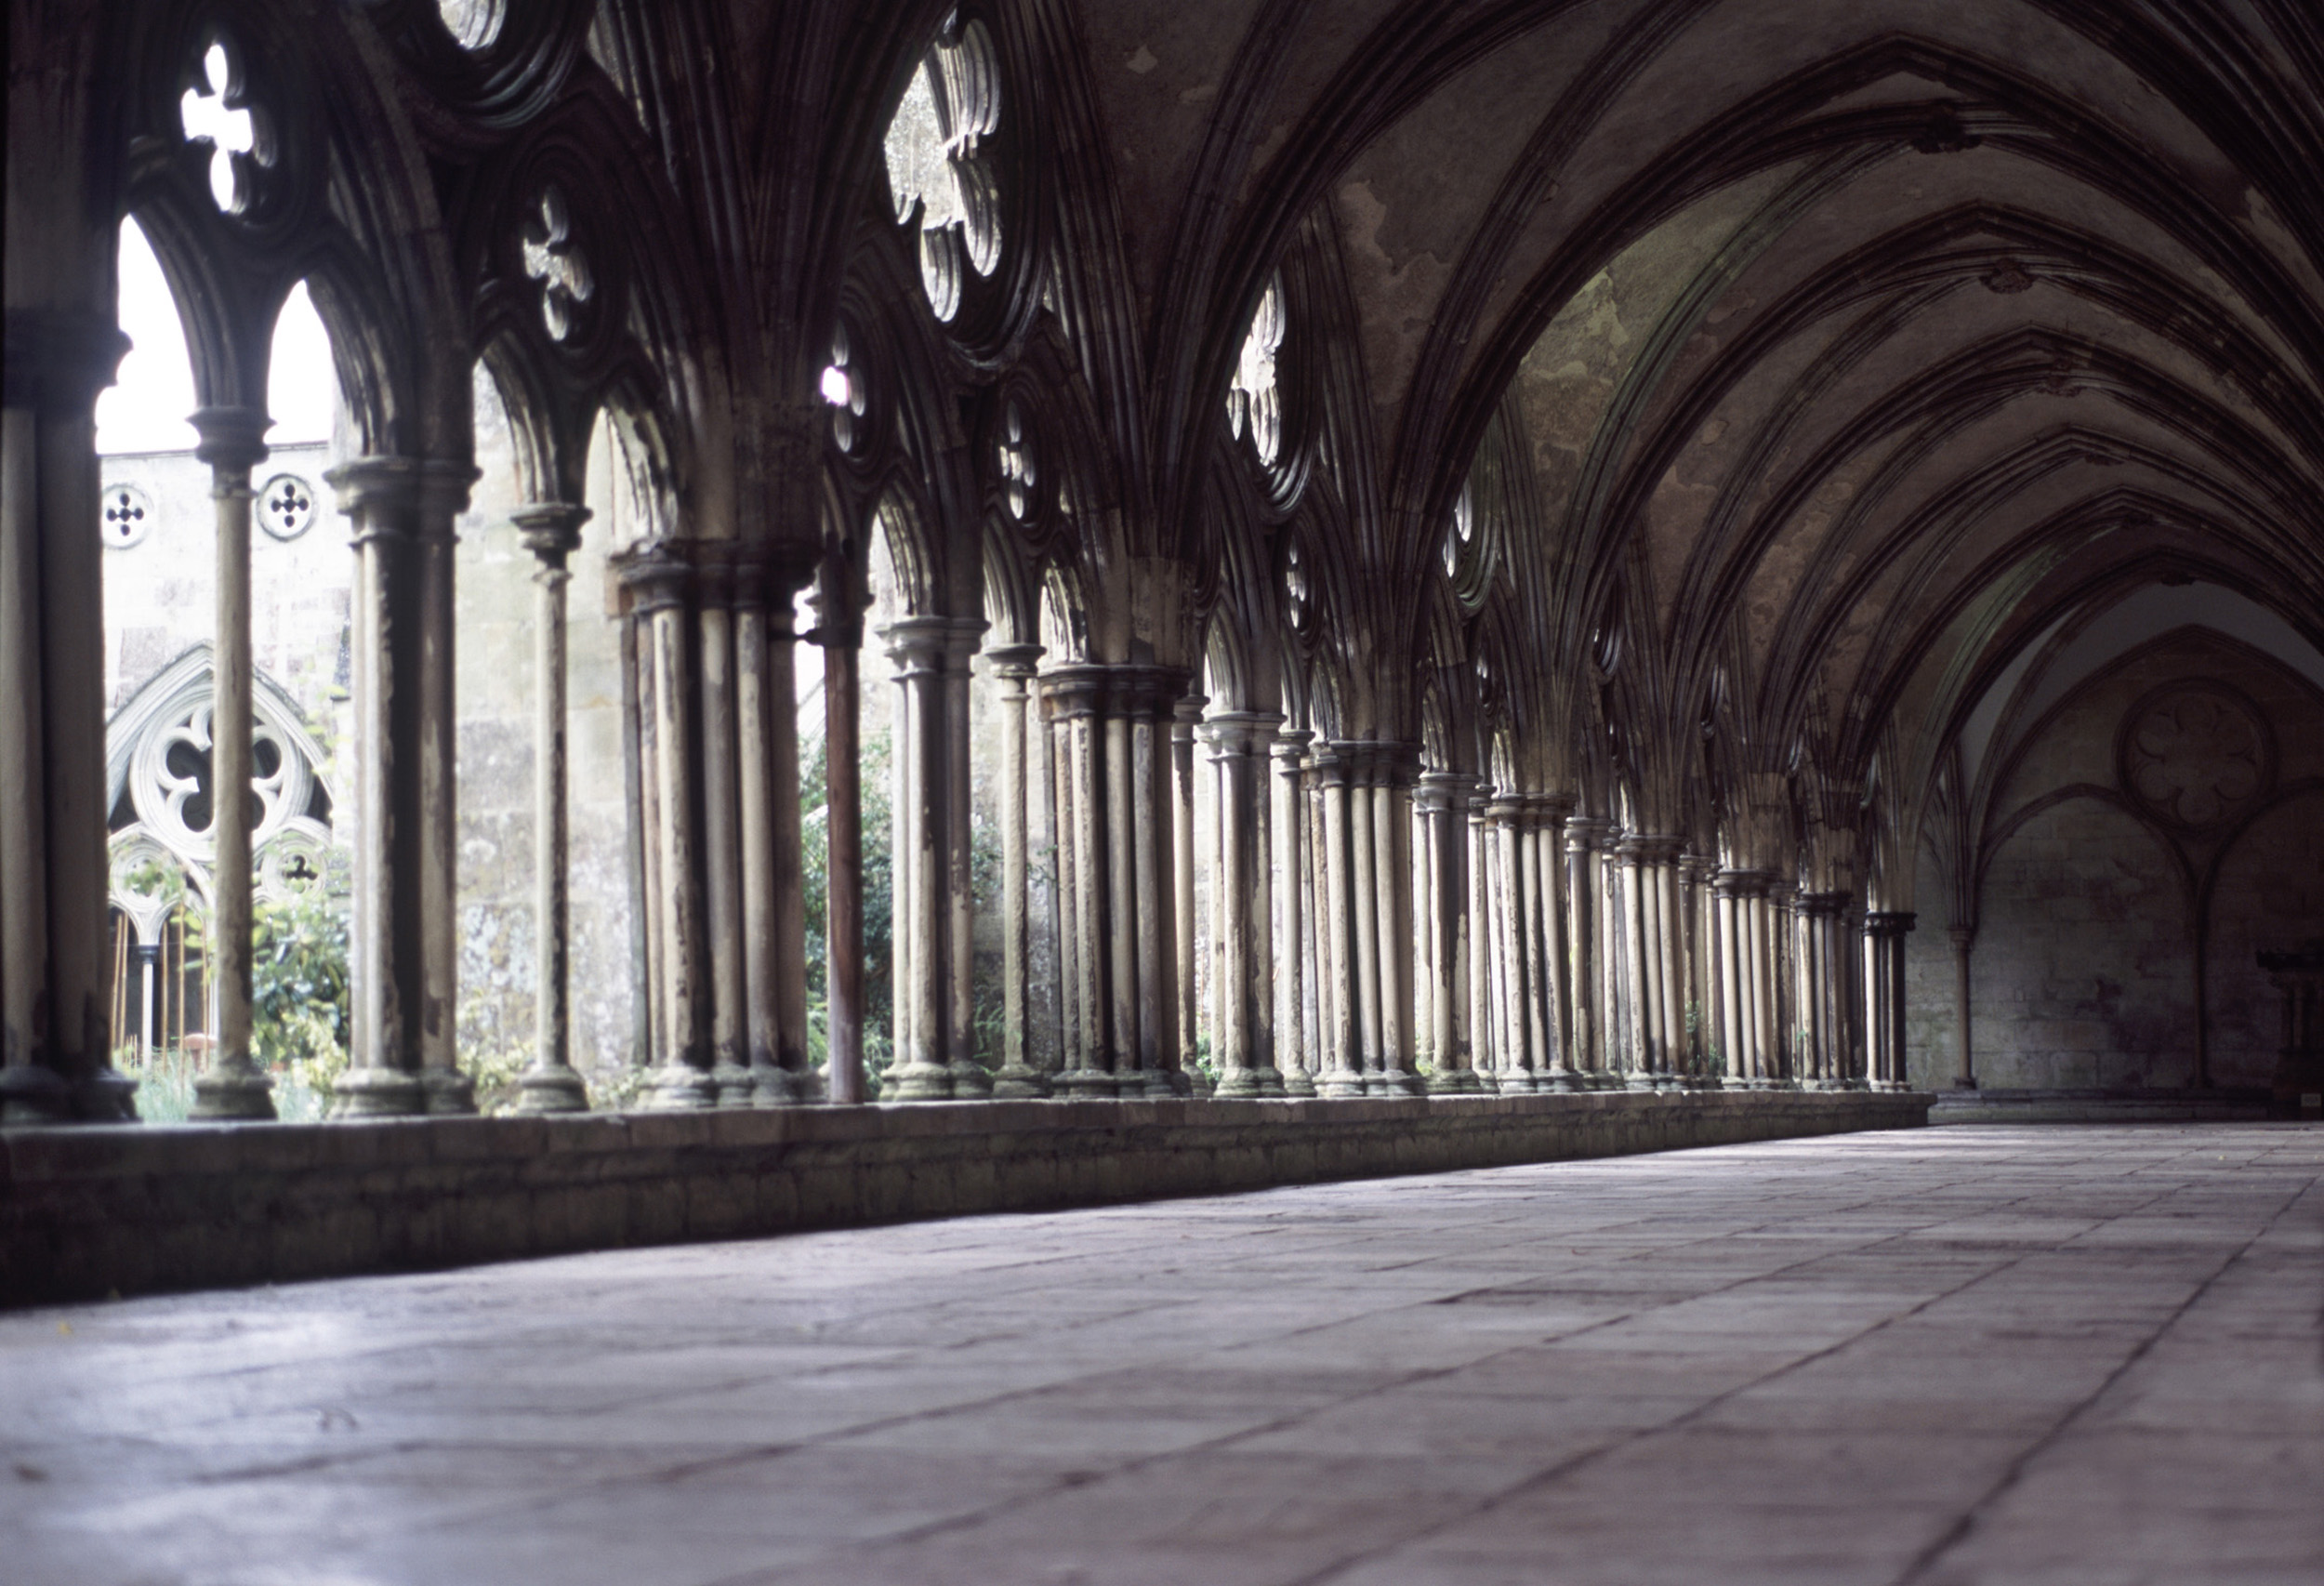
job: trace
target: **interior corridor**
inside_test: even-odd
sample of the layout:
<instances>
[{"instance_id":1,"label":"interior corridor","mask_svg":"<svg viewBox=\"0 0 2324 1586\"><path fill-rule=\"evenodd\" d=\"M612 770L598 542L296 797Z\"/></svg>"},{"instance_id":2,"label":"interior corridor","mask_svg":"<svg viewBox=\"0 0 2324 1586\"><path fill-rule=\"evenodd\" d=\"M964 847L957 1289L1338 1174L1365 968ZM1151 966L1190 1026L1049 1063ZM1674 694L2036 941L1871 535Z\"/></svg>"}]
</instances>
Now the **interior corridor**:
<instances>
[{"instance_id":1,"label":"interior corridor","mask_svg":"<svg viewBox=\"0 0 2324 1586\"><path fill-rule=\"evenodd\" d=\"M1314 1187L1048 1215L1004 1216L33 1312L0 1316L0 1571L16 1586L366 1586L375 1582L679 1586L759 1582L1474 1586L1501 1582L2281 1582L2324 1579L2324 1128L2290 1125L1942 1128Z\"/></svg>"}]
</instances>

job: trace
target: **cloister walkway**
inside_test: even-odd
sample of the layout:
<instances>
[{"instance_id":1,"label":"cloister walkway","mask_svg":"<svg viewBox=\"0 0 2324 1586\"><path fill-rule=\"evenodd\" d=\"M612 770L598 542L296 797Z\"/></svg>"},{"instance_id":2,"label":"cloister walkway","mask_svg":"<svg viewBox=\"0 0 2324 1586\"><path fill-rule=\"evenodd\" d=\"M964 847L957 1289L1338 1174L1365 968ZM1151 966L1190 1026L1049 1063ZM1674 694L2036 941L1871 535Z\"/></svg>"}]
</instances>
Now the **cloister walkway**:
<instances>
[{"instance_id":1,"label":"cloister walkway","mask_svg":"<svg viewBox=\"0 0 2324 1586\"><path fill-rule=\"evenodd\" d=\"M1446 1586L1512 1582L2314 1582L2324 1573L2324 1129L2296 1125L1937 1128L1043 1214L1015 1215L0 1315L0 1573L16 1586L439 1583L679 1586L751 1582Z\"/></svg>"}]
</instances>

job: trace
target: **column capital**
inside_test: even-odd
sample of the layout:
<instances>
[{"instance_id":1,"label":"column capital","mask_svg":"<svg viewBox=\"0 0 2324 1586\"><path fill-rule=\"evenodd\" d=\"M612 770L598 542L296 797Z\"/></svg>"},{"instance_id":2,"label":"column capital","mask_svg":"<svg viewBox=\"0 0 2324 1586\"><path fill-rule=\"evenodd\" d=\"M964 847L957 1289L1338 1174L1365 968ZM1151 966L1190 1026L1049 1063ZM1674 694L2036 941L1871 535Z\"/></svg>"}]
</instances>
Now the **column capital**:
<instances>
[{"instance_id":1,"label":"column capital","mask_svg":"<svg viewBox=\"0 0 2324 1586\"><path fill-rule=\"evenodd\" d=\"M1614 845L1618 858L1632 865L1671 864L1679 858L1684 847L1684 839L1674 836L1624 832Z\"/></svg>"},{"instance_id":2,"label":"column capital","mask_svg":"<svg viewBox=\"0 0 2324 1586\"><path fill-rule=\"evenodd\" d=\"M1864 925L1868 933L1900 936L1913 931L1918 916L1910 911L1868 910L1864 916Z\"/></svg>"},{"instance_id":3,"label":"column capital","mask_svg":"<svg viewBox=\"0 0 2324 1586\"><path fill-rule=\"evenodd\" d=\"M1854 892L1847 891L1803 891L1799 893L1798 905L1802 913L1815 918L1836 917L1845 913L1854 901Z\"/></svg>"},{"instance_id":4,"label":"column capital","mask_svg":"<svg viewBox=\"0 0 2324 1586\"><path fill-rule=\"evenodd\" d=\"M262 409L235 406L205 407L197 410L187 419L199 435L196 458L217 469L246 473L270 454L263 435L274 423Z\"/></svg>"},{"instance_id":5,"label":"column capital","mask_svg":"<svg viewBox=\"0 0 2324 1586\"><path fill-rule=\"evenodd\" d=\"M1725 868L1718 871L1713 879L1714 885L1720 895L1743 898L1765 895L1771 879L1766 872L1750 868Z\"/></svg>"},{"instance_id":6,"label":"column capital","mask_svg":"<svg viewBox=\"0 0 2324 1586\"><path fill-rule=\"evenodd\" d=\"M1617 828L1612 822L1593 816L1574 815L1568 817L1565 824L1567 849L1570 853L1587 853L1603 850Z\"/></svg>"},{"instance_id":7,"label":"column capital","mask_svg":"<svg viewBox=\"0 0 2324 1586\"><path fill-rule=\"evenodd\" d=\"M10 308L7 311L5 335L5 405L83 414L92 408L98 392L115 383L119 365L132 343L108 316L59 311Z\"/></svg>"},{"instance_id":8,"label":"column capital","mask_svg":"<svg viewBox=\"0 0 2324 1586\"><path fill-rule=\"evenodd\" d=\"M875 629L888 656L899 668L899 676L940 673L952 642L951 619L940 616L904 616Z\"/></svg>"},{"instance_id":9,"label":"column capital","mask_svg":"<svg viewBox=\"0 0 2324 1586\"><path fill-rule=\"evenodd\" d=\"M1046 653L1044 647L1037 643L998 645L986 648L983 653L996 677L1005 680L1024 681L1037 676L1039 659Z\"/></svg>"},{"instance_id":10,"label":"column capital","mask_svg":"<svg viewBox=\"0 0 2324 1586\"><path fill-rule=\"evenodd\" d=\"M1976 934L1975 926L1954 925L1949 928L1948 936L1957 953L1968 953L1973 946Z\"/></svg>"},{"instance_id":11,"label":"column capital","mask_svg":"<svg viewBox=\"0 0 2324 1586\"><path fill-rule=\"evenodd\" d=\"M583 525L593 515L588 507L574 503L532 503L519 508L510 514L510 523L520 532L522 545L543 562L554 567L562 567L565 558L580 545Z\"/></svg>"},{"instance_id":12,"label":"column capital","mask_svg":"<svg viewBox=\"0 0 2324 1586\"><path fill-rule=\"evenodd\" d=\"M356 458L325 472L324 479L336 490L339 511L351 517L368 511L416 512L442 519L445 531L437 535L423 524L415 538L450 539L449 521L469 506L470 488L482 474L469 460L376 455ZM383 524L369 525L356 537L403 536Z\"/></svg>"},{"instance_id":13,"label":"column capital","mask_svg":"<svg viewBox=\"0 0 2324 1586\"><path fill-rule=\"evenodd\" d=\"M1713 855L1692 852L1681 853L1678 861L1683 878L1690 884L1700 885L1711 882L1718 873L1719 867L1717 859Z\"/></svg>"},{"instance_id":14,"label":"column capital","mask_svg":"<svg viewBox=\"0 0 2324 1586\"><path fill-rule=\"evenodd\" d=\"M1213 713L1203 720L1197 730L1197 735L1222 754L1255 755L1285 720L1280 714L1269 712L1229 711Z\"/></svg>"},{"instance_id":15,"label":"column capital","mask_svg":"<svg viewBox=\"0 0 2324 1586\"><path fill-rule=\"evenodd\" d=\"M1309 746L1315 736L1312 731L1301 728L1283 727L1277 729L1273 741L1271 752L1281 764L1280 769L1287 774L1296 774L1301 768Z\"/></svg>"},{"instance_id":16,"label":"column capital","mask_svg":"<svg viewBox=\"0 0 2324 1586\"><path fill-rule=\"evenodd\" d=\"M642 541L615 553L609 561L622 588L628 593L630 614L640 615L683 605L686 589L693 577L693 567L664 540Z\"/></svg>"}]
</instances>

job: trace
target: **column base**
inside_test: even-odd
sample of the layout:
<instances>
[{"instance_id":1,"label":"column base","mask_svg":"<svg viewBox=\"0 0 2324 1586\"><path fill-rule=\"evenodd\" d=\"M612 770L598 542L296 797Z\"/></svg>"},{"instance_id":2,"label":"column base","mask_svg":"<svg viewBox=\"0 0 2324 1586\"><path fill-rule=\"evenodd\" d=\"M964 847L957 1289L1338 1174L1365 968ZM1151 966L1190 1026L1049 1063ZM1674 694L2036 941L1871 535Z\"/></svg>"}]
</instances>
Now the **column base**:
<instances>
[{"instance_id":1,"label":"column base","mask_svg":"<svg viewBox=\"0 0 2324 1586\"><path fill-rule=\"evenodd\" d=\"M189 1118L193 1121L271 1120L278 1117L271 1097L271 1078L246 1056L220 1060L211 1072L196 1077Z\"/></svg>"},{"instance_id":2,"label":"column base","mask_svg":"<svg viewBox=\"0 0 2324 1586\"><path fill-rule=\"evenodd\" d=\"M1353 1070L1328 1070L1317 1079L1318 1096L1333 1100L1360 1099L1367 1093L1366 1076Z\"/></svg>"},{"instance_id":3,"label":"column base","mask_svg":"<svg viewBox=\"0 0 2324 1586\"><path fill-rule=\"evenodd\" d=\"M1174 1069L1140 1070L1136 1076L1120 1076L1119 1093L1124 1100L1138 1097L1160 1100L1183 1099L1191 1095L1191 1085L1182 1074ZM1133 1077L1137 1082L1137 1088L1133 1088Z\"/></svg>"},{"instance_id":4,"label":"column base","mask_svg":"<svg viewBox=\"0 0 2324 1586\"><path fill-rule=\"evenodd\" d=\"M1496 1094L1510 1095L1534 1094L1538 1092L1539 1087L1538 1077L1529 1069L1501 1069L1494 1072L1489 1077L1492 1090Z\"/></svg>"},{"instance_id":5,"label":"column base","mask_svg":"<svg viewBox=\"0 0 2324 1586\"><path fill-rule=\"evenodd\" d=\"M880 1100L886 1102L945 1101L953 1098L952 1072L945 1065L924 1062L912 1062L890 1068L882 1077Z\"/></svg>"},{"instance_id":6,"label":"column base","mask_svg":"<svg viewBox=\"0 0 2324 1586\"><path fill-rule=\"evenodd\" d=\"M748 1108L754 1104L756 1080L751 1071L738 1062L730 1059L715 1064L709 1077L716 1091L716 1106L720 1109Z\"/></svg>"},{"instance_id":7,"label":"column base","mask_svg":"<svg viewBox=\"0 0 2324 1586\"><path fill-rule=\"evenodd\" d=\"M34 1127L73 1122L76 1114L71 1086L61 1076L43 1065L35 1064L0 1069L0 1127Z\"/></svg>"},{"instance_id":8,"label":"column base","mask_svg":"<svg viewBox=\"0 0 2324 1586\"><path fill-rule=\"evenodd\" d=\"M1461 1095L1480 1093L1484 1087L1474 1071L1468 1069L1440 1070L1428 1076L1425 1081L1426 1092L1431 1095Z\"/></svg>"},{"instance_id":9,"label":"column base","mask_svg":"<svg viewBox=\"0 0 2324 1586\"><path fill-rule=\"evenodd\" d=\"M673 1062L665 1064L657 1073L647 1101L647 1111L693 1111L715 1110L719 1098L718 1085L710 1073L682 1062Z\"/></svg>"},{"instance_id":10,"label":"column base","mask_svg":"<svg viewBox=\"0 0 2324 1586\"><path fill-rule=\"evenodd\" d=\"M586 1086L579 1074L569 1066L561 1064L529 1069L518 1079L519 1092L513 1110L522 1115L552 1115L586 1112L590 1110Z\"/></svg>"},{"instance_id":11,"label":"column base","mask_svg":"<svg viewBox=\"0 0 2324 1586\"><path fill-rule=\"evenodd\" d=\"M424 1068L420 1076L428 1116L473 1116L478 1112L472 1077L456 1069L442 1068Z\"/></svg>"},{"instance_id":12,"label":"column base","mask_svg":"<svg viewBox=\"0 0 2324 1586\"><path fill-rule=\"evenodd\" d=\"M1552 1093L1578 1093L1591 1088L1586 1075L1565 1066L1558 1066L1537 1079L1537 1090Z\"/></svg>"},{"instance_id":13,"label":"column base","mask_svg":"<svg viewBox=\"0 0 2324 1586\"><path fill-rule=\"evenodd\" d=\"M996 1092L993 1072L973 1060L963 1060L945 1065L951 1079L951 1095L954 1100L976 1100L988 1099Z\"/></svg>"},{"instance_id":14,"label":"column base","mask_svg":"<svg viewBox=\"0 0 2324 1586\"><path fill-rule=\"evenodd\" d=\"M1314 1077L1302 1067L1293 1064L1281 1070L1286 1099L1314 1099L1318 1093Z\"/></svg>"},{"instance_id":15,"label":"column base","mask_svg":"<svg viewBox=\"0 0 2324 1586\"><path fill-rule=\"evenodd\" d=\"M1113 1100L1119 1094L1116 1076L1109 1071L1090 1068L1063 1071L1056 1076L1053 1084L1056 1095L1072 1100Z\"/></svg>"},{"instance_id":16,"label":"column base","mask_svg":"<svg viewBox=\"0 0 2324 1586\"><path fill-rule=\"evenodd\" d=\"M1213 1094L1217 1100L1257 1100L1281 1098L1286 1093L1283 1078L1279 1071L1271 1066L1263 1067L1230 1067L1221 1076Z\"/></svg>"},{"instance_id":17,"label":"column base","mask_svg":"<svg viewBox=\"0 0 2324 1586\"><path fill-rule=\"evenodd\" d=\"M809 1104L812 1098L813 1084L811 1075L769 1063L753 1064L750 1105L759 1109L783 1108Z\"/></svg>"},{"instance_id":18,"label":"column base","mask_svg":"<svg viewBox=\"0 0 2324 1586\"><path fill-rule=\"evenodd\" d=\"M330 1116L335 1119L355 1120L363 1118L420 1116L428 1112L427 1095L420 1076L403 1070L374 1066L350 1069L339 1076L333 1085L334 1100Z\"/></svg>"},{"instance_id":19,"label":"column base","mask_svg":"<svg viewBox=\"0 0 2324 1586\"><path fill-rule=\"evenodd\" d=\"M1657 1077L1650 1073L1633 1072L1621 1076L1621 1089L1631 1091L1651 1091L1657 1089Z\"/></svg>"},{"instance_id":20,"label":"column base","mask_svg":"<svg viewBox=\"0 0 2324 1586\"><path fill-rule=\"evenodd\" d=\"M86 1077L73 1090L75 1115L86 1122L139 1122L134 1098L139 1084L106 1064L95 1073Z\"/></svg>"},{"instance_id":21,"label":"column base","mask_svg":"<svg viewBox=\"0 0 2324 1586\"><path fill-rule=\"evenodd\" d=\"M992 1096L1000 1100L1038 1099L1050 1095L1049 1077L1023 1064L1006 1064L993 1077Z\"/></svg>"},{"instance_id":22,"label":"column base","mask_svg":"<svg viewBox=\"0 0 2324 1586\"><path fill-rule=\"evenodd\" d=\"M1424 1093L1422 1083L1419 1076L1401 1070L1388 1070L1366 1075L1366 1094L1370 1095L1399 1096L1418 1096Z\"/></svg>"}]
</instances>

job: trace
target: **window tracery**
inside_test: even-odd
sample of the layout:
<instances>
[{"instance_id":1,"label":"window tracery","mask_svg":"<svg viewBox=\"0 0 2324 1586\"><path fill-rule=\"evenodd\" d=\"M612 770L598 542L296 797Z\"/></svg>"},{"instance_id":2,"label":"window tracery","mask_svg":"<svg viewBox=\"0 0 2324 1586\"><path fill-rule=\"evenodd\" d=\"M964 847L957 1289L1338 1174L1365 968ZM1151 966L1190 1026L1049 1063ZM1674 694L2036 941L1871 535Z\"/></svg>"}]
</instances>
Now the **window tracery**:
<instances>
[{"instance_id":1,"label":"window tracery","mask_svg":"<svg viewBox=\"0 0 2324 1586\"><path fill-rule=\"evenodd\" d=\"M505 0L438 0L438 8L446 28L464 49L474 51L488 47L498 38L505 16Z\"/></svg>"},{"instance_id":2,"label":"window tracery","mask_svg":"<svg viewBox=\"0 0 2324 1586\"><path fill-rule=\"evenodd\" d=\"M1006 504L1010 517L1021 523L1030 519L1036 499L1037 468L1033 447L1021 409L1012 400L1004 410L1000 438L997 446L997 458Z\"/></svg>"},{"instance_id":3,"label":"window tracery","mask_svg":"<svg viewBox=\"0 0 2324 1586\"><path fill-rule=\"evenodd\" d=\"M295 474L278 474L268 480L258 494L258 518L266 532L279 542L296 539L312 524L315 507L315 492L308 482Z\"/></svg>"},{"instance_id":4,"label":"window tracery","mask_svg":"<svg viewBox=\"0 0 2324 1586\"><path fill-rule=\"evenodd\" d=\"M998 125L998 71L989 33L982 22L972 20L958 26L956 40L936 39L916 70L887 130L883 148L898 225L917 223L919 262L924 289L937 320L949 323L960 310L964 264L981 277L991 277L1000 261L1002 236L997 178L979 145Z\"/></svg>"},{"instance_id":5,"label":"window tracery","mask_svg":"<svg viewBox=\"0 0 2324 1586\"><path fill-rule=\"evenodd\" d=\"M596 283L587 258L574 238L565 195L555 183L545 185L535 212L527 220L522 234L523 267L528 277L543 284L542 311L545 326L552 338L561 342L572 334L580 306L592 297Z\"/></svg>"},{"instance_id":6,"label":"window tracery","mask_svg":"<svg viewBox=\"0 0 2324 1586\"><path fill-rule=\"evenodd\" d=\"M835 327L830 363L825 367L819 381L820 395L832 411L833 435L841 451L853 452L862 437L868 403L865 379L852 363L851 341L845 325Z\"/></svg>"},{"instance_id":7,"label":"window tracery","mask_svg":"<svg viewBox=\"0 0 2324 1586\"><path fill-rule=\"evenodd\" d=\"M1226 402L1231 432L1239 440L1248 426L1252 443L1261 464L1276 464L1282 445L1281 407L1276 362L1286 332L1280 276L1271 279L1261 298L1240 351Z\"/></svg>"},{"instance_id":8,"label":"window tracery","mask_svg":"<svg viewBox=\"0 0 2324 1586\"><path fill-rule=\"evenodd\" d=\"M271 163L261 132L259 118L248 104L228 102L244 99L235 58L226 39L218 37L210 44L192 73L193 85L180 97L179 111L182 132L188 143L206 143L210 146L209 178L213 199L221 214L242 214L251 205L249 179L256 166Z\"/></svg>"}]
</instances>

